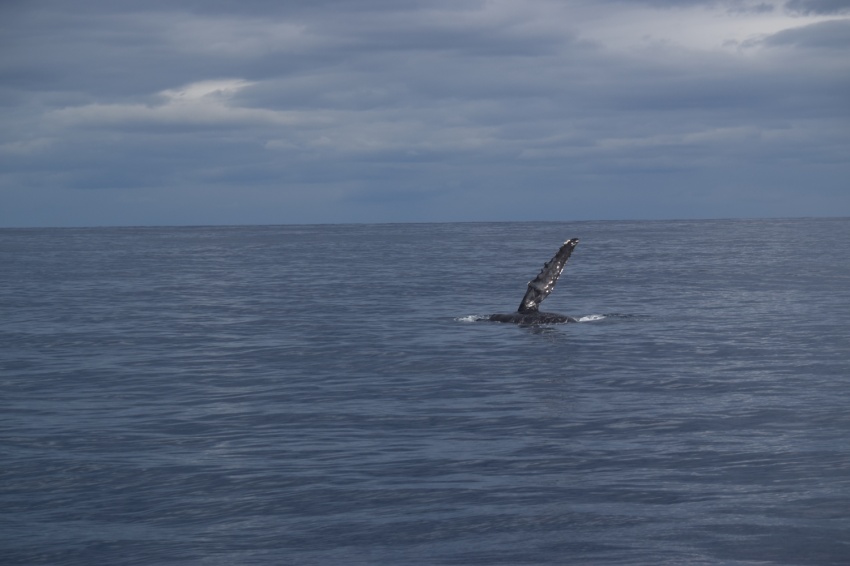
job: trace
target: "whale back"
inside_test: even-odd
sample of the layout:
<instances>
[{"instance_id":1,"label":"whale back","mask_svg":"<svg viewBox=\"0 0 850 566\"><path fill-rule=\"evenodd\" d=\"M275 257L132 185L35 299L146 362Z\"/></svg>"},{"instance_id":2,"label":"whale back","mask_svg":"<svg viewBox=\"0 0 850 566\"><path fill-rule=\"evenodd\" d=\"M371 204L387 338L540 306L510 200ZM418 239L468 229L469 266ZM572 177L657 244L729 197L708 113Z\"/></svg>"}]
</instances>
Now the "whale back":
<instances>
[{"instance_id":1,"label":"whale back","mask_svg":"<svg viewBox=\"0 0 850 566\"><path fill-rule=\"evenodd\" d=\"M540 303L552 292L573 250L579 242L579 238L573 238L564 243L550 261L544 264L543 268L537 276L528 283L528 288L518 309L517 313L534 313L538 311Z\"/></svg>"}]
</instances>

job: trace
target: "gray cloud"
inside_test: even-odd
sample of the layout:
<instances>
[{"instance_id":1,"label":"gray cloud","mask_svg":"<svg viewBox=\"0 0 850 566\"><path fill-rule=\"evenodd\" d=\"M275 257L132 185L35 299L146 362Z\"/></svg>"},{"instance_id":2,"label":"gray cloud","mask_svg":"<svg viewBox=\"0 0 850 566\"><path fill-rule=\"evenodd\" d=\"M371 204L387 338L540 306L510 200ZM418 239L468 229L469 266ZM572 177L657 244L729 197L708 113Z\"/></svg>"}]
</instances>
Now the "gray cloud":
<instances>
[{"instance_id":1,"label":"gray cloud","mask_svg":"<svg viewBox=\"0 0 850 566\"><path fill-rule=\"evenodd\" d=\"M849 213L850 199L846 191L848 136L847 19L810 22L802 15L779 30L757 19L775 5L755 2L497 2L153 2L12 3L0 8L12 30L0 39L0 200L0 225L43 223L295 222L742 216ZM706 33L704 9L737 24ZM675 34L681 25L699 34Z\"/></svg>"},{"instance_id":2,"label":"gray cloud","mask_svg":"<svg viewBox=\"0 0 850 566\"><path fill-rule=\"evenodd\" d=\"M850 19L841 19L822 22L785 30L772 35L765 39L764 43L771 46L793 46L807 48L815 48L845 50L850 47Z\"/></svg>"},{"instance_id":3,"label":"gray cloud","mask_svg":"<svg viewBox=\"0 0 850 566\"><path fill-rule=\"evenodd\" d=\"M788 10L799 13L806 14L822 14L829 15L846 13L850 12L850 2L847 0L789 0L785 5Z\"/></svg>"}]
</instances>

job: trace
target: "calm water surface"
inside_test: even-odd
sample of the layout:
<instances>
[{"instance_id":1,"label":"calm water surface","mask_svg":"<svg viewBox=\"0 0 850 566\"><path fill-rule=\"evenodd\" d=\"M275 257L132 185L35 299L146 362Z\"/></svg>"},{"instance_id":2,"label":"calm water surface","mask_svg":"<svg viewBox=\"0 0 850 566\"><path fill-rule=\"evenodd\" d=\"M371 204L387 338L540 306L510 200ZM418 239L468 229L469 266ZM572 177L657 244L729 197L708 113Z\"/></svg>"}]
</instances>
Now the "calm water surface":
<instances>
[{"instance_id":1,"label":"calm water surface","mask_svg":"<svg viewBox=\"0 0 850 566\"><path fill-rule=\"evenodd\" d=\"M850 219L752 221L627 222L0 230L0 561L4 564L742 564L850 564ZM527 328L475 320L477 316L515 310L529 280L569 236L583 239L544 309L585 318L583 323Z\"/></svg>"}]
</instances>

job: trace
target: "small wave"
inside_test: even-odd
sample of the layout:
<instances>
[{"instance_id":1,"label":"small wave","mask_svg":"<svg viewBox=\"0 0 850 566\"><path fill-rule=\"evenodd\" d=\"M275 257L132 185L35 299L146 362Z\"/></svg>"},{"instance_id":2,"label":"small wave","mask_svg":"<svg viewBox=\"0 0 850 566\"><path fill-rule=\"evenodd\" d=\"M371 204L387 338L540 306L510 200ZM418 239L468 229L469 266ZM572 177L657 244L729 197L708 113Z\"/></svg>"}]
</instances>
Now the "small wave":
<instances>
[{"instance_id":1,"label":"small wave","mask_svg":"<svg viewBox=\"0 0 850 566\"><path fill-rule=\"evenodd\" d=\"M588 322L601 320L606 318L606 315L595 314L588 315L582 316L578 318L578 322Z\"/></svg>"},{"instance_id":2,"label":"small wave","mask_svg":"<svg viewBox=\"0 0 850 566\"><path fill-rule=\"evenodd\" d=\"M629 319L638 319L645 318L641 315L631 314L619 313L607 313L602 316L606 318Z\"/></svg>"},{"instance_id":3,"label":"small wave","mask_svg":"<svg viewBox=\"0 0 850 566\"><path fill-rule=\"evenodd\" d=\"M482 315L466 315L468 316L458 317L453 320L460 322L474 322L482 320L486 320L490 317Z\"/></svg>"}]
</instances>

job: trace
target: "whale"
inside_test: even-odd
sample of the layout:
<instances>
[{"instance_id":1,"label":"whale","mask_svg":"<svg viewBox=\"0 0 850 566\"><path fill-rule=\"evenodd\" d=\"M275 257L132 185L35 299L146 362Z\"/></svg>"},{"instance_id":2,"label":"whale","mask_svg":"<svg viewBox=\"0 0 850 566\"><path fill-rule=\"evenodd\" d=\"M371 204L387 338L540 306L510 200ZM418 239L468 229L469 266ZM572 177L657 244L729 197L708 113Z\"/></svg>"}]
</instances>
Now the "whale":
<instances>
[{"instance_id":1,"label":"whale","mask_svg":"<svg viewBox=\"0 0 850 566\"><path fill-rule=\"evenodd\" d=\"M505 314L495 314L489 315L488 320L493 322L508 323L523 325L534 325L579 322L576 318L556 313L539 312L540 304L553 290L573 251L579 242L579 238L572 238L563 243L550 261L546 262L538 275L528 283L528 287L516 312Z\"/></svg>"}]
</instances>

